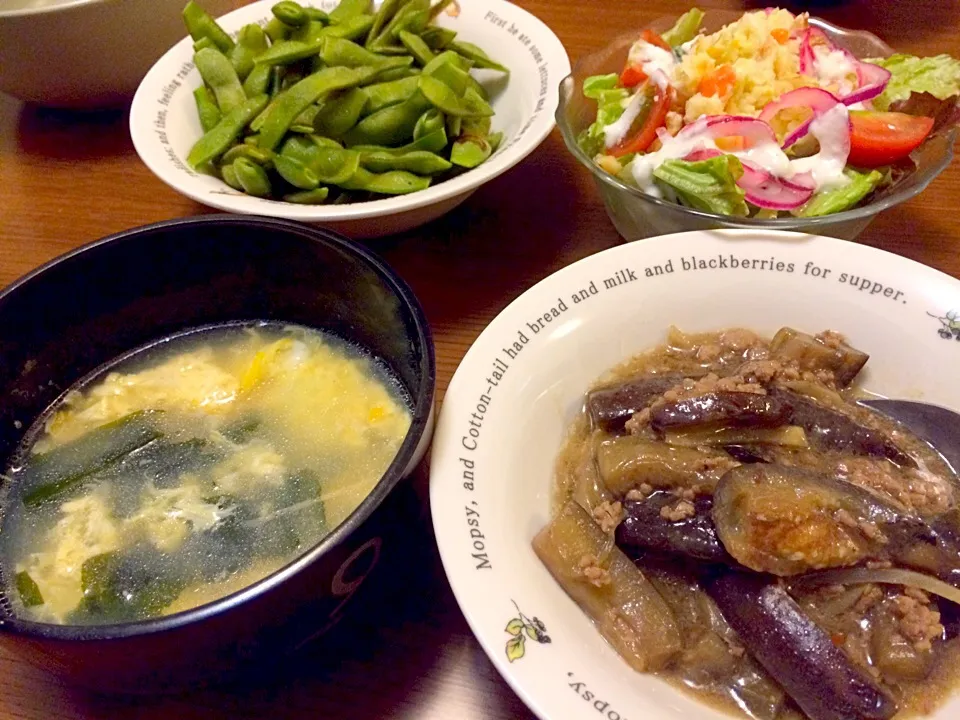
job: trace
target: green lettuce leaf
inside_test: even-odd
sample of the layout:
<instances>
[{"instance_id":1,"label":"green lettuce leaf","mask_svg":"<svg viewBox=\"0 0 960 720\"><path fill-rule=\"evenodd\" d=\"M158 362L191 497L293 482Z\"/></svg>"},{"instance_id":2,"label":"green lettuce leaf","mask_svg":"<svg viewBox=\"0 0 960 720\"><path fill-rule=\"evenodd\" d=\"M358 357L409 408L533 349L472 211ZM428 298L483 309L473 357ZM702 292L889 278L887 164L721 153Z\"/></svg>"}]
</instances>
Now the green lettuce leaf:
<instances>
[{"instance_id":1,"label":"green lettuce leaf","mask_svg":"<svg viewBox=\"0 0 960 720\"><path fill-rule=\"evenodd\" d=\"M813 196L802 206L793 213L800 217L811 217L832 214L852 208L884 181L886 176L881 172L874 170L867 174L861 173L851 170L845 170L846 176L851 179L850 183L842 187L819 192Z\"/></svg>"},{"instance_id":2,"label":"green lettuce leaf","mask_svg":"<svg viewBox=\"0 0 960 720\"><path fill-rule=\"evenodd\" d=\"M681 45L693 39L699 31L704 15L703 11L697 8L692 8L679 18L672 28L663 33L662 37L665 42L675 49Z\"/></svg>"},{"instance_id":3,"label":"green lettuce leaf","mask_svg":"<svg viewBox=\"0 0 960 720\"><path fill-rule=\"evenodd\" d=\"M960 94L960 61L946 55L923 58L902 54L895 54L887 58L872 59L867 61L885 68L891 72L891 78L883 92L872 101L874 109L882 111L888 110L891 104L908 99L912 93L928 93L941 101Z\"/></svg>"},{"instance_id":4,"label":"green lettuce leaf","mask_svg":"<svg viewBox=\"0 0 960 720\"><path fill-rule=\"evenodd\" d=\"M656 180L674 191L683 204L703 211L732 216L747 216L748 210L743 190L735 183L743 173L743 167L739 159L732 155L722 155L706 160L691 162L677 159L664 161L653 173Z\"/></svg>"},{"instance_id":5,"label":"green lettuce leaf","mask_svg":"<svg viewBox=\"0 0 960 720\"><path fill-rule=\"evenodd\" d=\"M629 97L629 90L617 87L619 76L615 74L588 77L583 81L583 96L597 101L597 118L586 130L582 131L578 137L578 143L583 151L588 155L592 157L603 152L604 148L604 127L618 120L623 113Z\"/></svg>"}]
</instances>

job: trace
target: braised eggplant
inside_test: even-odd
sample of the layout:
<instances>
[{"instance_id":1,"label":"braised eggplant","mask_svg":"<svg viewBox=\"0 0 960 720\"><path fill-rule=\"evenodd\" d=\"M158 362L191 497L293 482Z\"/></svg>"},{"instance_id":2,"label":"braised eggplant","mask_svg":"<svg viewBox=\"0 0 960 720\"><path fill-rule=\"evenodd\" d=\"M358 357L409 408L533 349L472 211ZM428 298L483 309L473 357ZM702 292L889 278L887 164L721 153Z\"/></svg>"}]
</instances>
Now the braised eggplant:
<instances>
[{"instance_id":1,"label":"braised eggplant","mask_svg":"<svg viewBox=\"0 0 960 720\"><path fill-rule=\"evenodd\" d=\"M742 328L691 336L671 329L667 344L630 359L590 392L558 459L556 516L534 541L534 548L557 580L595 622L600 632L634 668L655 672L756 720L885 720L898 711L926 711L944 699L946 683L960 680L960 481L944 459L907 428L859 403L852 384L868 357L832 332L810 335L785 327L770 341ZM609 577L616 579L616 590L596 585ZM661 643L653 655L647 644Z\"/></svg>"},{"instance_id":2,"label":"braised eggplant","mask_svg":"<svg viewBox=\"0 0 960 720\"><path fill-rule=\"evenodd\" d=\"M637 412L645 408L654 400L681 382L684 376L676 373L668 373L660 375L652 375L634 379L616 386L597 389L589 393L586 400L586 408L594 427L613 433L622 432L627 421Z\"/></svg>"},{"instance_id":3,"label":"braised eggplant","mask_svg":"<svg viewBox=\"0 0 960 720\"><path fill-rule=\"evenodd\" d=\"M618 546L680 555L702 561L735 565L736 561L729 555L718 538L711 515L713 500L709 495L700 495L688 501L664 491L658 491L639 501L629 500L623 503L625 517L616 530L616 541Z\"/></svg>"},{"instance_id":4,"label":"braised eggplant","mask_svg":"<svg viewBox=\"0 0 960 720\"><path fill-rule=\"evenodd\" d=\"M898 709L890 695L876 682L853 664L835 644L831 637L808 618L782 587L761 576L729 571L708 579L704 586L748 650L812 720L888 720Z\"/></svg>"},{"instance_id":5,"label":"braised eggplant","mask_svg":"<svg viewBox=\"0 0 960 720\"><path fill-rule=\"evenodd\" d=\"M683 428L701 428L720 427L724 428L757 427L775 427L787 424L790 408L778 398L752 392L720 391L660 404L651 409L651 426L658 432L668 429Z\"/></svg>"}]
</instances>

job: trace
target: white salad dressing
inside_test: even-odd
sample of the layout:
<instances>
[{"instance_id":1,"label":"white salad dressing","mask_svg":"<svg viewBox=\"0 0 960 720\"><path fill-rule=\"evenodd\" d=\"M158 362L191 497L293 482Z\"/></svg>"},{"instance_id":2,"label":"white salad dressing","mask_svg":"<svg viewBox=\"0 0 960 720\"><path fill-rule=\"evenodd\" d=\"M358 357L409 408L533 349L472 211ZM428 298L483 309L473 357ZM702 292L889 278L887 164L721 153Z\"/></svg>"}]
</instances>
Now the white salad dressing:
<instances>
[{"instance_id":1,"label":"white salad dressing","mask_svg":"<svg viewBox=\"0 0 960 720\"><path fill-rule=\"evenodd\" d=\"M816 190L842 187L851 181L843 172L849 152L848 124L849 113L845 106L838 104L811 123L810 132L820 143L820 151L815 155L804 158L790 159L774 141L761 142L746 151L727 152L781 179L790 179L800 174L811 173ZM662 197L662 192L655 182L653 171L666 160L681 159L698 150L719 149L707 132L707 121L702 118L688 126L677 138L661 132L662 147L658 151L636 156L629 166L633 178L642 191L655 197Z\"/></svg>"},{"instance_id":2,"label":"white salad dressing","mask_svg":"<svg viewBox=\"0 0 960 720\"><path fill-rule=\"evenodd\" d=\"M639 40L632 45L628 55L628 64L640 67L643 72L649 77L653 77L655 72L659 70L668 80L672 78L678 63L673 53L643 40Z\"/></svg>"},{"instance_id":3,"label":"white salad dressing","mask_svg":"<svg viewBox=\"0 0 960 720\"><path fill-rule=\"evenodd\" d=\"M814 50L814 70L820 85L824 87L837 86L843 96L849 93L855 88L850 78L857 75L857 69L853 61L842 51L838 49L829 49L818 45Z\"/></svg>"}]
</instances>

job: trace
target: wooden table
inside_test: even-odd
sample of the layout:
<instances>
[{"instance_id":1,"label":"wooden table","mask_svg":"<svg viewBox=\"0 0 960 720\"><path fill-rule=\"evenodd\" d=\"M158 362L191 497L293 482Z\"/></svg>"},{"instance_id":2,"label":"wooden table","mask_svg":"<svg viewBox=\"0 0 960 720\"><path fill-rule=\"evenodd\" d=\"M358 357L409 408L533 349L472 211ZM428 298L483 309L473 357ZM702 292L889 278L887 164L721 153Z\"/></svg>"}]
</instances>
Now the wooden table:
<instances>
[{"instance_id":1,"label":"wooden table","mask_svg":"<svg viewBox=\"0 0 960 720\"><path fill-rule=\"evenodd\" d=\"M426 473L422 470L415 481L424 506L421 518L410 528L410 566L385 569L357 612L322 643L297 656L279 672L258 682L164 698L119 699L96 697L69 688L19 660L0 653L0 717L5 718L287 718L532 718L494 669L470 633L445 580L433 540L425 499ZM567 152L556 130L525 162L484 187L454 212L422 229L369 244L409 281L424 305L436 338L440 398L464 353L483 328L506 304L530 285L567 264L620 242L590 179ZM0 94L0 287L65 251L108 234L145 223L208 212L206 208L172 191L148 171L133 151L124 112L80 116L29 107ZM960 165L957 161L919 197L883 214L861 237L862 242L906 256L960 278ZM841 25L872 30L903 51L919 54L956 53L960 22L960 4L938 0L861 0L792 4L791 10L808 9ZM670 0L605 0L593 4L575 0L519 0L556 31L573 61L618 33L687 6ZM715 0L701 7L737 9L768 4Z\"/></svg>"}]
</instances>

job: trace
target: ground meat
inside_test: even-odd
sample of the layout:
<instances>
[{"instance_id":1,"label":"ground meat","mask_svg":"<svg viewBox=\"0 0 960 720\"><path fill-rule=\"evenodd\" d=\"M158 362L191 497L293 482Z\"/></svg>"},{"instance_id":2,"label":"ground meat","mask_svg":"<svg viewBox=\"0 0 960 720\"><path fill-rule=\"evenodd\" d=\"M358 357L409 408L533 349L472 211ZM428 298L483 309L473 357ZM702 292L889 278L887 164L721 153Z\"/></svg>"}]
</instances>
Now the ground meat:
<instances>
[{"instance_id":1,"label":"ground meat","mask_svg":"<svg viewBox=\"0 0 960 720\"><path fill-rule=\"evenodd\" d=\"M604 533L608 534L612 534L623 519L624 515L622 505L619 501L610 502L605 500L593 509L593 517Z\"/></svg>"},{"instance_id":2,"label":"ground meat","mask_svg":"<svg viewBox=\"0 0 960 720\"><path fill-rule=\"evenodd\" d=\"M862 616L875 606L885 595L879 586L872 584L864 585L863 591L854 606L854 610L858 615Z\"/></svg>"},{"instance_id":3,"label":"ground meat","mask_svg":"<svg viewBox=\"0 0 960 720\"><path fill-rule=\"evenodd\" d=\"M588 582L598 587L601 587L610 583L610 578L609 571L601 566L598 559L594 555L586 554L580 558L579 565L582 573Z\"/></svg>"},{"instance_id":4,"label":"ground meat","mask_svg":"<svg viewBox=\"0 0 960 720\"><path fill-rule=\"evenodd\" d=\"M737 372L746 381L765 385L769 384L775 380L788 381L800 379L801 374L796 364L776 359L760 359L758 360L750 360L740 367Z\"/></svg>"},{"instance_id":5,"label":"ground meat","mask_svg":"<svg viewBox=\"0 0 960 720\"><path fill-rule=\"evenodd\" d=\"M831 330L826 330L815 335L815 339L824 345L832 349L838 349L846 344L846 339L841 333Z\"/></svg>"},{"instance_id":6,"label":"ground meat","mask_svg":"<svg viewBox=\"0 0 960 720\"><path fill-rule=\"evenodd\" d=\"M720 357L722 350L721 346L718 344L708 343L698 347L696 354L697 360L704 363L710 363L716 360Z\"/></svg>"},{"instance_id":7,"label":"ground meat","mask_svg":"<svg viewBox=\"0 0 960 720\"><path fill-rule=\"evenodd\" d=\"M888 461L872 458L848 457L834 466L839 477L868 490L908 510L917 510L927 514L934 514L946 511L953 503L953 491L945 479L921 469L912 469L906 470L899 468Z\"/></svg>"},{"instance_id":8,"label":"ground meat","mask_svg":"<svg viewBox=\"0 0 960 720\"><path fill-rule=\"evenodd\" d=\"M686 499L683 499L672 506L665 506L660 509L660 516L665 519L671 522L675 522L689 518L695 515L696 511L693 503Z\"/></svg>"},{"instance_id":9,"label":"ground meat","mask_svg":"<svg viewBox=\"0 0 960 720\"><path fill-rule=\"evenodd\" d=\"M644 408L636 413L625 423L625 429L631 434L635 435L640 434L649 426L650 420L650 408Z\"/></svg>"},{"instance_id":10,"label":"ground meat","mask_svg":"<svg viewBox=\"0 0 960 720\"><path fill-rule=\"evenodd\" d=\"M944 629L940 621L940 613L931 606L929 599L921 590L908 593L894 597L894 606L899 617L899 629L902 635L919 651L931 650L933 640L942 636Z\"/></svg>"},{"instance_id":11,"label":"ground meat","mask_svg":"<svg viewBox=\"0 0 960 720\"><path fill-rule=\"evenodd\" d=\"M726 348L737 351L745 350L762 342L757 334L749 330L737 328L721 331L719 338L721 345Z\"/></svg>"}]
</instances>

